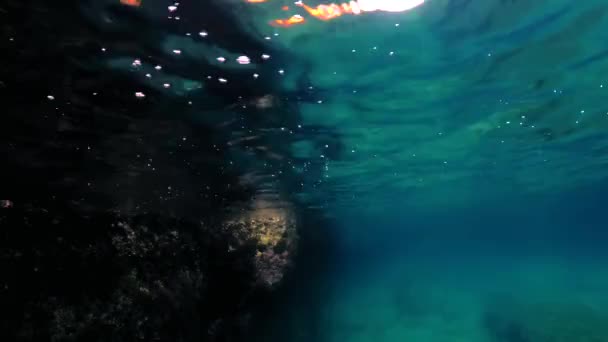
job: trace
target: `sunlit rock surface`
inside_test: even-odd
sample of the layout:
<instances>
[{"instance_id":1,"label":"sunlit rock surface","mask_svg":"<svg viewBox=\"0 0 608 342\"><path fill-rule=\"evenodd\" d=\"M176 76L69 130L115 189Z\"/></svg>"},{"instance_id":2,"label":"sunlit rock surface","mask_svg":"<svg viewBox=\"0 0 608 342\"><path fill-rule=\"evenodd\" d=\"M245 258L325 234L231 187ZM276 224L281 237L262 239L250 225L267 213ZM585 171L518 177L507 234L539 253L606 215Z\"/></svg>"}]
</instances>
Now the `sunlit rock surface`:
<instances>
[{"instance_id":1,"label":"sunlit rock surface","mask_svg":"<svg viewBox=\"0 0 608 342\"><path fill-rule=\"evenodd\" d=\"M237 237L238 245L230 248L236 248L252 244L255 249L254 262L257 282L265 286L272 287L280 282L291 264L297 245L297 221L293 209L288 205L283 203L279 204L256 199L250 207L244 210L228 221L226 228Z\"/></svg>"}]
</instances>

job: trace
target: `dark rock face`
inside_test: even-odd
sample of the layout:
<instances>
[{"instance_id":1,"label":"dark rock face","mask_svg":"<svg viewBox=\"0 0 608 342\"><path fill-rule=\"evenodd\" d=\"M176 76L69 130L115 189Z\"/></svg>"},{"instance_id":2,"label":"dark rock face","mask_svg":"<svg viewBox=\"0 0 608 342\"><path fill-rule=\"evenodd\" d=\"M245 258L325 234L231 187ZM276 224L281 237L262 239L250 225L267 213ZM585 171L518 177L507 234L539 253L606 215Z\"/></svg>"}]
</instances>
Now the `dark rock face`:
<instances>
[{"instance_id":1,"label":"dark rock face","mask_svg":"<svg viewBox=\"0 0 608 342\"><path fill-rule=\"evenodd\" d=\"M23 237L22 245L3 249L3 263L8 273L3 282L3 334L23 340L91 340L95 341L140 339L145 340L171 340L177 337L187 340L198 340L240 332L245 326L238 327L247 316L246 300L256 289L255 249L246 247L236 249L229 247L239 242L219 225L194 224L173 219L161 219L157 217L139 217L111 223L117 217L109 217L102 223L89 220L65 219L58 226L47 221L44 214L33 217L29 213L29 227L21 223L22 212L15 212L4 216L5 238L14 245L20 230L31 230L44 226L55 234L65 223L87 232L79 240L75 233L65 232L54 239L49 238L52 233Z\"/></svg>"},{"instance_id":2,"label":"dark rock face","mask_svg":"<svg viewBox=\"0 0 608 342\"><path fill-rule=\"evenodd\" d=\"M261 205L257 196L260 184L246 180L251 171L248 160L274 155L284 158L286 152L272 146L264 138L248 139L233 145L235 128L253 124L235 113L219 112L244 98L270 99L252 105L279 124L286 118L280 103L273 100L278 91L271 80L249 87L250 72L226 71L238 86L221 88L216 84L191 93L187 99L145 84L128 73L110 67L99 57L101 45L115 57L138 55L146 57L145 63L164 61L176 78L219 71L204 61L168 59L151 37L160 32L170 32L173 28L154 26L145 15L121 7L118 0L105 9L119 25L109 30L81 13L82 5L109 4L102 1L8 1L0 5L0 36L3 58L0 68L0 93L3 116L0 120L0 259L0 341L234 341L244 338L251 317L250 298L277 286L290 266L297 242L296 209L287 197L280 201L289 204L272 209ZM253 54L268 52L281 57L253 39L222 9L221 2L204 1L210 31L222 32L225 40L213 42L230 51L237 45ZM134 95L135 91L145 93L145 99ZM271 190L281 193L280 183Z\"/></svg>"}]
</instances>

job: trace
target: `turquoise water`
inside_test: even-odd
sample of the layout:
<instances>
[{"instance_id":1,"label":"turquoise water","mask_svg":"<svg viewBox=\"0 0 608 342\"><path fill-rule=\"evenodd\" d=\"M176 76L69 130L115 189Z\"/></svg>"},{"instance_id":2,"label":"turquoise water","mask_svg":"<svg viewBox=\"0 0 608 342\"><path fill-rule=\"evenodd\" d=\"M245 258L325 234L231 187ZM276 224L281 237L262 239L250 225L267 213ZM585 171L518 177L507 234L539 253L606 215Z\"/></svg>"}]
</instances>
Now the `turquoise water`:
<instances>
[{"instance_id":1,"label":"turquoise water","mask_svg":"<svg viewBox=\"0 0 608 342\"><path fill-rule=\"evenodd\" d=\"M408 13L380 14L305 25L280 32L280 41L308 71L318 103L300 104L303 126L315 125L338 133L344 152L334 159L325 157L323 146L305 142L292 146L294 154L323 165L323 173L311 175L299 194L307 201L322 204L334 224L329 228L332 256L313 260L325 272L312 280L294 279L306 285L287 284L286 295L276 311L276 321L264 336L277 335L281 341L498 341L503 342L608 341L608 254L604 251L608 241L603 206L606 185L608 109L605 102L608 91L608 65L605 41L608 36L607 5L602 1L447 1L436 0ZM298 63L286 67L287 73L297 71Z\"/></svg>"},{"instance_id":2,"label":"turquoise water","mask_svg":"<svg viewBox=\"0 0 608 342\"><path fill-rule=\"evenodd\" d=\"M294 291L287 290L290 298L280 302L276 324L278 330L285 326L286 316L293 320L279 340L372 341L606 341L606 329L608 270L605 250L606 234L603 230L601 204L584 207L572 204L572 199L600 203L598 197L576 192L548 198L518 198L466 208L438 210L435 214L422 214L414 210L405 209L391 217L349 212L340 217L350 217L334 227L339 246L332 256L323 276Z\"/></svg>"}]
</instances>

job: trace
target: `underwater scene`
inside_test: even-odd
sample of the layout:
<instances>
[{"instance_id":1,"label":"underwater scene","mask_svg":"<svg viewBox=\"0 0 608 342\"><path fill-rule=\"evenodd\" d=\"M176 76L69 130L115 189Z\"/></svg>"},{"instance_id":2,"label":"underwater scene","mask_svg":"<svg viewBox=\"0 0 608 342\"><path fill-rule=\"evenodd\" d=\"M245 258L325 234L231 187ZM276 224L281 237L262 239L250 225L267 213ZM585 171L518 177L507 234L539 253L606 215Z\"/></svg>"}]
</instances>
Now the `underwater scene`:
<instances>
[{"instance_id":1,"label":"underwater scene","mask_svg":"<svg viewBox=\"0 0 608 342\"><path fill-rule=\"evenodd\" d=\"M332 3L324 0L63 0L6 0L0 3L0 267L0 341L78 341L449 342L608 342L608 65L608 2L601 0L357 0Z\"/></svg>"}]
</instances>

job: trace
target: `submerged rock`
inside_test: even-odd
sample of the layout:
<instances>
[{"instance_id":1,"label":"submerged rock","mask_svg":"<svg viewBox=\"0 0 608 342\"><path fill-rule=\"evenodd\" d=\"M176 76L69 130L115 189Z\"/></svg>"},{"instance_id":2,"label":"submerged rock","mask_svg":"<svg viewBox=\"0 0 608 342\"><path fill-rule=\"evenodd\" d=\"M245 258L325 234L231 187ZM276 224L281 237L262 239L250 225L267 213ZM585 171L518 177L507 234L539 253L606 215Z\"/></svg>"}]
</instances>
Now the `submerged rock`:
<instances>
[{"instance_id":1,"label":"submerged rock","mask_svg":"<svg viewBox=\"0 0 608 342\"><path fill-rule=\"evenodd\" d=\"M252 246L255 250L254 262L257 282L263 286L272 287L278 284L291 264L297 245L297 223L294 211L289 205L273 203L262 200L255 200L251 205L228 221L226 227L237 239L238 245L231 248L241 248L245 246Z\"/></svg>"}]
</instances>

